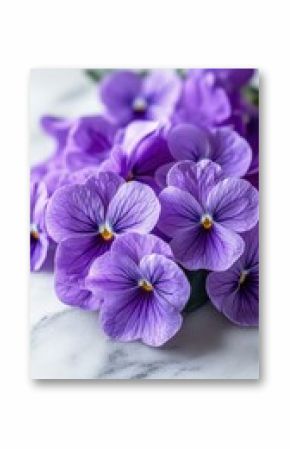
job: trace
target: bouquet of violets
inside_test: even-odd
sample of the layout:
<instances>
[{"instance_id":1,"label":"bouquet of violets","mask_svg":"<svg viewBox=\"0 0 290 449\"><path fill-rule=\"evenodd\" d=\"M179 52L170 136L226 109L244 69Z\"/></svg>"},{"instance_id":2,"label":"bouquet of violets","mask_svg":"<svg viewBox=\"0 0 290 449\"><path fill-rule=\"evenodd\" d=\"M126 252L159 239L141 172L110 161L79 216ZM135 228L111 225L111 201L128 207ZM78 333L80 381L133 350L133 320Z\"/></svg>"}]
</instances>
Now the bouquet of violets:
<instances>
[{"instance_id":1,"label":"bouquet of violets","mask_svg":"<svg viewBox=\"0 0 290 449\"><path fill-rule=\"evenodd\" d=\"M180 330L185 314L193 311L208 300L233 323L243 326L258 326L258 285L259 269L258 246L258 91L251 83L255 71L251 69L200 69L196 70L107 71L89 70L87 74L98 81L97 91L103 106L103 114L70 118L46 116L41 119L43 130L55 139L56 149L50 158L31 169L30 235L31 271L41 270L49 254L53 254L55 287L58 298L67 305L89 310L99 310L99 317L103 330L109 337L123 341L140 340L149 346L161 346Z\"/></svg>"}]
</instances>

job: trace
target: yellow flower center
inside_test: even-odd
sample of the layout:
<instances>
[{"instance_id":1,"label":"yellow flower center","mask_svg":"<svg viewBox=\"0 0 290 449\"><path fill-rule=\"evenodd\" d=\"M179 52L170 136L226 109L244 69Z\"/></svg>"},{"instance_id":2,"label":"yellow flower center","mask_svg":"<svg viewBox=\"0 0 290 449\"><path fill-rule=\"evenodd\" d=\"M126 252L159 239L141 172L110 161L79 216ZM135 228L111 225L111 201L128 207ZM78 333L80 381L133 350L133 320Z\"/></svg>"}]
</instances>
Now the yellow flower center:
<instances>
[{"instance_id":1,"label":"yellow flower center","mask_svg":"<svg viewBox=\"0 0 290 449\"><path fill-rule=\"evenodd\" d=\"M208 215L206 215L202 218L201 223L202 225L205 230L209 230L212 226L213 225L213 221L211 217Z\"/></svg>"},{"instance_id":2,"label":"yellow flower center","mask_svg":"<svg viewBox=\"0 0 290 449\"><path fill-rule=\"evenodd\" d=\"M141 288L145 291L147 292L151 292L153 291L153 287L151 283L148 281L144 279L141 279L138 284L140 288Z\"/></svg>"},{"instance_id":3,"label":"yellow flower center","mask_svg":"<svg viewBox=\"0 0 290 449\"><path fill-rule=\"evenodd\" d=\"M106 227L104 227L100 232L101 236L105 241L109 241L113 239L114 235L112 231Z\"/></svg>"}]
</instances>

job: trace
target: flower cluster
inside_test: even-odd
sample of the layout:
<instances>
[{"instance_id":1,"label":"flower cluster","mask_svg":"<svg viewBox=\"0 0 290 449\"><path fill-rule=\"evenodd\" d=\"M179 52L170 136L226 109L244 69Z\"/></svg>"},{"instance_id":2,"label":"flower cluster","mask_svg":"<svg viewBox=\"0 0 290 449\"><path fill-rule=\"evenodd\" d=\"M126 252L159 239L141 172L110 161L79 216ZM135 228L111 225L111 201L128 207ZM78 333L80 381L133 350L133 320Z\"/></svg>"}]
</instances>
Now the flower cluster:
<instances>
[{"instance_id":1,"label":"flower cluster","mask_svg":"<svg viewBox=\"0 0 290 449\"><path fill-rule=\"evenodd\" d=\"M258 277L259 273L258 240L258 109L249 84L254 72L250 69L207 69L186 71L154 70L143 74L127 70L113 71L104 77L98 87L98 94L104 106L102 115L72 118L42 117L43 130L55 139L56 148L52 157L31 169L30 254L32 272L42 269L50 249L54 254L55 289L60 300L69 305L91 310L99 310L102 327L108 336L123 341L140 340L151 346L161 346L181 328L185 307L192 301L190 275L199 270L206 270L207 275L204 287L212 304L232 322L241 325L258 325Z\"/></svg>"}]
</instances>

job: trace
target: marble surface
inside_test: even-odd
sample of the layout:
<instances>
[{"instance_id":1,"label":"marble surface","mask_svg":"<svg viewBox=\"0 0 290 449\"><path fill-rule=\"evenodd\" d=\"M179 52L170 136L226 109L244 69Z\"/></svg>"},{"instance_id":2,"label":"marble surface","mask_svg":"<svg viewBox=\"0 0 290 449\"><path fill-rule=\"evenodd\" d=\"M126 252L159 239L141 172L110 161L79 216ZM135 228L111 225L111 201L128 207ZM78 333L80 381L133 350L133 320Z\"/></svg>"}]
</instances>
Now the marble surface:
<instances>
[{"instance_id":1,"label":"marble surface","mask_svg":"<svg viewBox=\"0 0 290 449\"><path fill-rule=\"evenodd\" d=\"M209 304L205 305L194 313L186 317L181 331L162 348L149 348L140 343L120 343L112 341L104 335L99 326L97 313L74 309L64 305L56 297L53 287L53 275L48 271L30 274L31 367L31 378L36 379L256 379L259 375L259 339L258 330L241 328L232 325ZM31 164L43 159L52 150L52 142L43 135L38 125L39 117L43 114L54 114L72 116L99 112L101 106L97 104L95 87L80 70L67 69L57 70L35 70L31 72L30 87L30 158Z\"/></svg>"}]
</instances>

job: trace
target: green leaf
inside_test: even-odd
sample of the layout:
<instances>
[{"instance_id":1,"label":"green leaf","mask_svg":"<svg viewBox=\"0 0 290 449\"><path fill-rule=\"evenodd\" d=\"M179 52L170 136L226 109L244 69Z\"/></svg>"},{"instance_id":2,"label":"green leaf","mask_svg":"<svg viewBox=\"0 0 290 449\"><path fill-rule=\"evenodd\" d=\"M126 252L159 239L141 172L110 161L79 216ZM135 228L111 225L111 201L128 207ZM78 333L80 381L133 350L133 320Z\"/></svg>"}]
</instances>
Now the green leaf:
<instances>
[{"instance_id":1,"label":"green leaf","mask_svg":"<svg viewBox=\"0 0 290 449\"><path fill-rule=\"evenodd\" d=\"M255 87L251 86L247 86L243 89L243 93L247 101L255 106L259 107L259 89Z\"/></svg>"},{"instance_id":2,"label":"green leaf","mask_svg":"<svg viewBox=\"0 0 290 449\"><path fill-rule=\"evenodd\" d=\"M91 80L95 82L99 82L103 77L114 70L115 69L94 69L90 68L92 69L85 69L85 73ZM141 76L144 76L148 74L149 72L149 70L145 69L141 69L137 71Z\"/></svg>"},{"instance_id":3,"label":"green leaf","mask_svg":"<svg viewBox=\"0 0 290 449\"><path fill-rule=\"evenodd\" d=\"M205 304L209 299L206 291L205 284L208 271L206 270L189 271L185 270L185 273L188 279L191 286L191 294L189 300L184 309L184 313L190 313L194 311L198 308Z\"/></svg>"},{"instance_id":4,"label":"green leaf","mask_svg":"<svg viewBox=\"0 0 290 449\"><path fill-rule=\"evenodd\" d=\"M102 78L105 75L111 71L110 69L85 69L85 73L91 80L95 82L99 82Z\"/></svg>"},{"instance_id":5,"label":"green leaf","mask_svg":"<svg viewBox=\"0 0 290 449\"><path fill-rule=\"evenodd\" d=\"M176 71L178 75L182 78L185 78L187 73L187 69L185 69L177 68Z\"/></svg>"}]
</instances>

